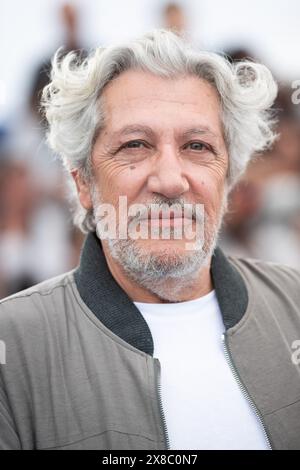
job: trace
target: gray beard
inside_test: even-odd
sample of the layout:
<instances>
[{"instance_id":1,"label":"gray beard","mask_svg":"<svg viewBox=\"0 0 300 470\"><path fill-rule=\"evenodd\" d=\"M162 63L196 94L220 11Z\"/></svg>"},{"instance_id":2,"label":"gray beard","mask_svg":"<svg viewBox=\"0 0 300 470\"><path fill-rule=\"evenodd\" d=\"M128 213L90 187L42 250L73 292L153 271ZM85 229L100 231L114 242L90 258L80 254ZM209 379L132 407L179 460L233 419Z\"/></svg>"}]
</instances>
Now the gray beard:
<instances>
[{"instance_id":1,"label":"gray beard","mask_svg":"<svg viewBox=\"0 0 300 470\"><path fill-rule=\"evenodd\" d=\"M199 279L200 272L209 262L216 245L219 231L216 227L209 235L205 234L206 241L202 248L180 254L168 251L160 251L160 253L149 253L145 254L143 249L138 246L135 240L130 240L108 239L108 245L109 251L111 255L122 267L128 277L142 287L156 295L163 300L176 302L180 297L180 293L193 284Z\"/></svg>"},{"instance_id":2,"label":"gray beard","mask_svg":"<svg viewBox=\"0 0 300 470\"><path fill-rule=\"evenodd\" d=\"M146 250L135 240L131 239L115 239L109 238L106 240L108 249L111 256L121 267L124 272L131 280L163 300L171 302L176 302L180 301L181 293L186 289L197 282L201 271L209 262L217 243L218 237L221 227L226 204L226 200L224 195L221 213L214 223L211 221L205 212L204 238L203 242L194 250L179 254L176 250L172 251L170 249L165 252L163 250L158 253L152 252L145 253ZM97 223L97 206L99 202L98 194L94 201L94 212Z\"/></svg>"}]
</instances>

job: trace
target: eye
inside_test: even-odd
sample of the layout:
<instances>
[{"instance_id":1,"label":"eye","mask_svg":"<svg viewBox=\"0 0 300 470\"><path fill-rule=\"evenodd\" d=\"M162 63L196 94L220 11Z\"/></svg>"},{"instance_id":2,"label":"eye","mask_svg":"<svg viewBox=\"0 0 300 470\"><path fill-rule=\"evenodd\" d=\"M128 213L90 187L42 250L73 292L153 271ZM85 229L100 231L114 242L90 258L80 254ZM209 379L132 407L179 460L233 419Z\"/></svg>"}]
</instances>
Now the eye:
<instances>
[{"instance_id":1,"label":"eye","mask_svg":"<svg viewBox=\"0 0 300 470\"><path fill-rule=\"evenodd\" d=\"M140 140L134 140L126 143L121 146L121 149L125 149L127 148L132 149L136 149L145 148L146 147L146 143Z\"/></svg>"},{"instance_id":2,"label":"eye","mask_svg":"<svg viewBox=\"0 0 300 470\"><path fill-rule=\"evenodd\" d=\"M194 141L196 142L191 142L185 145L184 148L189 148L194 151L197 151L210 150L209 146L203 143L204 142Z\"/></svg>"}]
</instances>

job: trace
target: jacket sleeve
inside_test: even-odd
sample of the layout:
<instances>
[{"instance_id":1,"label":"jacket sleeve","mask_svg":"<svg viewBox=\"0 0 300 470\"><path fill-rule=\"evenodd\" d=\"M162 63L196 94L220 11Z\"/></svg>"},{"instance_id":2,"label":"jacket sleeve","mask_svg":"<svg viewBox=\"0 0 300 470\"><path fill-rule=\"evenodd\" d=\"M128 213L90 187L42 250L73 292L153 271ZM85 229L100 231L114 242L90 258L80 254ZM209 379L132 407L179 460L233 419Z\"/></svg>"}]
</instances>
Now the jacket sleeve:
<instances>
[{"instance_id":1,"label":"jacket sleeve","mask_svg":"<svg viewBox=\"0 0 300 470\"><path fill-rule=\"evenodd\" d=\"M17 380L21 367L13 365L12 371L10 365L11 361L7 361L6 353L6 349L9 344L10 347L10 334L9 315L8 317L9 310L3 304L3 300L0 301L0 342L1 340L0 349L0 450L14 450L21 449L22 447L18 432L15 418L10 394L8 386L7 375L8 371ZM17 340L13 339L13 344L20 344ZM5 348L3 351L3 343ZM3 358L3 353L4 351L4 361Z\"/></svg>"},{"instance_id":2,"label":"jacket sleeve","mask_svg":"<svg viewBox=\"0 0 300 470\"><path fill-rule=\"evenodd\" d=\"M12 414L10 411L8 403L6 398L1 375L1 368L4 365L0 365L0 450L21 450L21 443L18 436L17 431L16 431Z\"/></svg>"}]
</instances>

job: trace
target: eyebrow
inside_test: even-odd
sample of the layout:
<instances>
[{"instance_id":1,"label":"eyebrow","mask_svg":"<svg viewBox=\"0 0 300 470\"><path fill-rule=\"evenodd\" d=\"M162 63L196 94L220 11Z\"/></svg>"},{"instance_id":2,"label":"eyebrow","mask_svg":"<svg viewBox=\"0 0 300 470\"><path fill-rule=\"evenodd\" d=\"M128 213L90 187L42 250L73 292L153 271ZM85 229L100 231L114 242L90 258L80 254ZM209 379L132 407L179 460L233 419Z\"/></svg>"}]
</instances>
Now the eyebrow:
<instances>
[{"instance_id":1,"label":"eyebrow","mask_svg":"<svg viewBox=\"0 0 300 470\"><path fill-rule=\"evenodd\" d=\"M154 132L153 131L150 127L142 125L136 124L132 124L134 125L128 125L116 131L112 134L112 137L119 137L133 133L143 133L150 136L153 136Z\"/></svg>"},{"instance_id":2,"label":"eyebrow","mask_svg":"<svg viewBox=\"0 0 300 470\"><path fill-rule=\"evenodd\" d=\"M132 125L128 125L116 131L112 135L112 137L119 137L127 135L133 133L143 133L146 135L152 136L156 133L148 126L136 124ZM204 135L210 135L215 138L220 137L214 132L213 132L211 128L207 126L198 126L200 127L190 128L185 130L182 134L185 137L195 134Z\"/></svg>"},{"instance_id":3,"label":"eyebrow","mask_svg":"<svg viewBox=\"0 0 300 470\"><path fill-rule=\"evenodd\" d=\"M182 135L187 137L194 134L204 135L206 134L210 135L215 138L219 138L217 137L219 136L208 127L206 126L202 126L198 128L193 128L186 130Z\"/></svg>"}]
</instances>

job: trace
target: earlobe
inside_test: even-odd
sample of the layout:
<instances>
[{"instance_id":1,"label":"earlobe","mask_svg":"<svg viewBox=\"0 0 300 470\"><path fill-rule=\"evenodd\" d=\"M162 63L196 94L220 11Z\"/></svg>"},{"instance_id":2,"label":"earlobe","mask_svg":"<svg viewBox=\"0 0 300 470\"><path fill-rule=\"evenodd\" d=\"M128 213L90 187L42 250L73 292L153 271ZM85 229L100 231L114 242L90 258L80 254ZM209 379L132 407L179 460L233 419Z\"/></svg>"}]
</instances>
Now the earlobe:
<instances>
[{"instance_id":1,"label":"earlobe","mask_svg":"<svg viewBox=\"0 0 300 470\"><path fill-rule=\"evenodd\" d=\"M91 209L92 207L92 202L90 192L90 187L87 183L82 177L78 169L70 171L76 185L78 195L81 205L87 210Z\"/></svg>"}]
</instances>

